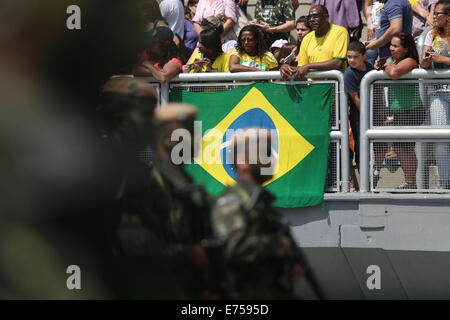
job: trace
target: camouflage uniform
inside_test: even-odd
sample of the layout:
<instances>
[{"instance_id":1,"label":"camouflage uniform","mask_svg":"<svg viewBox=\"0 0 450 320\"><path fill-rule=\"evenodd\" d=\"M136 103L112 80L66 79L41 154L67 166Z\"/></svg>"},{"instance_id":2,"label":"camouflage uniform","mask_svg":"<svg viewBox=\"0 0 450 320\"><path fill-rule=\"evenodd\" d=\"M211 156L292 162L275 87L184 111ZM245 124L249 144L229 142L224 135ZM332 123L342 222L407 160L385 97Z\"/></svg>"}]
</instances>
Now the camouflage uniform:
<instances>
[{"instance_id":1,"label":"camouflage uniform","mask_svg":"<svg viewBox=\"0 0 450 320\"><path fill-rule=\"evenodd\" d=\"M172 146L171 141L166 141L174 127L182 128L194 122L191 114L185 114L170 106L162 107L156 114L156 119L149 123L146 105L129 105L126 109L135 110L127 115L122 111L122 96L113 96L114 101L119 100L120 104L116 107L111 103L109 121L112 125L111 138L115 138L117 146L122 149L127 162L115 202L110 209L109 217L119 217L111 228L118 258L116 262L122 265L126 279L130 283L126 288L131 291L124 296L135 298L159 298L174 299L197 298L208 283L208 274L201 269L202 260L196 265L204 256L199 256L198 251L200 241L210 235L209 204L207 194L199 187L194 185L182 167L173 165L158 154L153 154L151 167L140 162L134 157L135 151L148 141L150 136L162 135L152 145L157 151L159 142L169 151ZM140 82L136 83L129 79L118 79L106 86L104 90L118 94L129 94L130 84L136 95L140 93Z\"/></svg>"},{"instance_id":2,"label":"camouflage uniform","mask_svg":"<svg viewBox=\"0 0 450 320\"><path fill-rule=\"evenodd\" d=\"M295 20L295 13L293 5L291 0L258 0L256 4L255 13L255 17L259 23L265 22L271 27L279 26L291 20ZM267 47L270 48L270 46L275 40L282 39L289 40L289 32L284 33L265 33L265 38Z\"/></svg>"},{"instance_id":3,"label":"camouflage uniform","mask_svg":"<svg viewBox=\"0 0 450 320\"><path fill-rule=\"evenodd\" d=\"M157 246L152 246L151 251L160 254L160 258L166 262L166 287L173 287L172 298L199 298L201 294L206 288L210 289L208 262L204 261L206 254L199 253L200 243L203 239L209 238L211 234L210 221L210 204L208 194L199 186L195 185L181 166L176 166L159 154L154 154L149 180L149 193L145 208L138 209L142 213L140 217L143 223L151 232ZM170 152L173 145L169 140L170 134L175 128L189 128L193 122L195 113L184 106L167 105L157 110L154 121L157 138L156 145L161 144L156 149L161 152L161 146Z\"/></svg>"},{"instance_id":4,"label":"camouflage uniform","mask_svg":"<svg viewBox=\"0 0 450 320\"><path fill-rule=\"evenodd\" d=\"M282 218L271 206L274 197L260 186L244 180L238 180L235 186L230 187L217 199L212 211L213 230L217 238L221 239L226 243L224 251L231 294L231 299L289 299L294 298L293 293L292 268L300 259L299 253L287 227ZM283 246L280 239L284 236L288 238L294 251L292 256L280 257L279 253Z\"/></svg>"}]
</instances>

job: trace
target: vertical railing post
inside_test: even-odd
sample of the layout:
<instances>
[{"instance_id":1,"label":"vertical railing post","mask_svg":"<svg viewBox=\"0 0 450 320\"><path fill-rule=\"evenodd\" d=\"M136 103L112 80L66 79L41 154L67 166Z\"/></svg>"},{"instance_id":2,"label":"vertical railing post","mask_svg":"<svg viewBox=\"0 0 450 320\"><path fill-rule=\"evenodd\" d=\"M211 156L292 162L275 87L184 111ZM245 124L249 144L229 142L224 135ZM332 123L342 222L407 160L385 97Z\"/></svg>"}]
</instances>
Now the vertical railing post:
<instances>
[{"instance_id":1,"label":"vertical railing post","mask_svg":"<svg viewBox=\"0 0 450 320\"><path fill-rule=\"evenodd\" d=\"M370 119L369 104L369 100L370 96L369 94L370 86L371 82L369 74L366 74L361 81L360 86L360 170L360 188L359 192L369 192L369 162L370 158L369 149L369 141L367 136L367 132L369 128Z\"/></svg>"},{"instance_id":2,"label":"vertical railing post","mask_svg":"<svg viewBox=\"0 0 450 320\"><path fill-rule=\"evenodd\" d=\"M169 83L162 83L161 86L161 101L160 105L163 106L169 103Z\"/></svg>"},{"instance_id":3,"label":"vertical railing post","mask_svg":"<svg viewBox=\"0 0 450 320\"><path fill-rule=\"evenodd\" d=\"M340 104L339 109L341 122L340 124L341 128L340 128L342 136L341 139L341 184L343 192L350 192L350 168L351 164L350 161L349 148L348 107L347 95L345 94L344 85L344 79L343 75L340 71L338 75L339 91L339 96Z\"/></svg>"}]
</instances>

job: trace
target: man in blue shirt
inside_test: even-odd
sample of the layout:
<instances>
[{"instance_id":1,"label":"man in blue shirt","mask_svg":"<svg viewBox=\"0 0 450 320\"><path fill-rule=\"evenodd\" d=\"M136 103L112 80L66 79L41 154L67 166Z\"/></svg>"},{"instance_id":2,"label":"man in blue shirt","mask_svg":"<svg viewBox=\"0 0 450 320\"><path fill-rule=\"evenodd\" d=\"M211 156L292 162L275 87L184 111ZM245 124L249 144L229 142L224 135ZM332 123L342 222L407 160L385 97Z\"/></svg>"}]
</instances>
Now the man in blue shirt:
<instances>
[{"instance_id":1,"label":"man in blue shirt","mask_svg":"<svg viewBox=\"0 0 450 320\"><path fill-rule=\"evenodd\" d=\"M380 0L379 2L384 2L384 6L381 10L380 15L380 27L376 34L376 38L366 43L366 49L379 50L380 59L385 59L390 56L390 52L389 48L392 37L396 32L405 32L412 33L412 11L411 6L408 0Z\"/></svg>"}]
</instances>

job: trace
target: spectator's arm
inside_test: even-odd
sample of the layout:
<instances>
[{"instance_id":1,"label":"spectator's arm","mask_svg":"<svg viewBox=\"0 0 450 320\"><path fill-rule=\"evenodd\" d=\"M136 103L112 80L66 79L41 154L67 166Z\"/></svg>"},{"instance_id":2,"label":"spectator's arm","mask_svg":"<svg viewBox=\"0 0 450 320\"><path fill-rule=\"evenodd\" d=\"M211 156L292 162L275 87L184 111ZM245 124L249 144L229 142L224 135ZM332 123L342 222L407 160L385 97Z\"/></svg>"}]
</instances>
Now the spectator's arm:
<instances>
[{"instance_id":1,"label":"spectator's arm","mask_svg":"<svg viewBox=\"0 0 450 320\"><path fill-rule=\"evenodd\" d=\"M394 80L399 79L400 77L413 69L418 67L417 63L414 59L410 58L406 58L402 60L397 64L386 64L385 70L389 77Z\"/></svg>"},{"instance_id":2,"label":"spectator's arm","mask_svg":"<svg viewBox=\"0 0 450 320\"><path fill-rule=\"evenodd\" d=\"M379 48L390 42L394 34L402 31L402 26L403 18L398 17L392 20L390 20L390 25L388 29L380 38L372 40L367 44L366 48L374 50Z\"/></svg>"},{"instance_id":3,"label":"spectator's arm","mask_svg":"<svg viewBox=\"0 0 450 320\"><path fill-rule=\"evenodd\" d=\"M428 19L429 12L427 11L419 1L415 3L412 9L413 9L413 12L421 16L422 18L427 19Z\"/></svg>"},{"instance_id":4,"label":"spectator's arm","mask_svg":"<svg viewBox=\"0 0 450 320\"><path fill-rule=\"evenodd\" d=\"M314 63L309 63L301 67L304 67L308 69L308 72L314 70L340 70L344 67L345 59L332 59L327 61Z\"/></svg>"},{"instance_id":5,"label":"spectator's arm","mask_svg":"<svg viewBox=\"0 0 450 320\"><path fill-rule=\"evenodd\" d=\"M231 55L230 57L229 64L229 71L232 72L239 72L254 71L258 71L260 70L254 67L245 66L240 64L240 59L239 57L235 55Z\"/></svg>"},{"instance_id":6,"label":"spectator's arm","mask_svg":"<svg viewBox=\"0 0 450 320\"><path fill-rule=\"evenodd\" d=\"M290 20L283 24L278 26L273 27L269 27L266 32L271 33L282 33L289 32L295 28L295 24L294 20Z\"/></svg>"},{"instance_id":7,"label":"spectator's arm","mask_svg":"<svg viewBox=\"0 0 450 320\"><path fill-rule=\"evenodd\" d=\"M234 28L235 24L235 22L230 18L228 18L223 24L224 31L222 35L225 36L228 32Z\"/></svg>"},{"instance_id":8,"label":"spectator's arm","mask_svg":"<svg viewBox=\"0 0 450 320\"><path fill-rule=\"evenodd\" d=\"M355 104L356 107L359 112L360 109L360 100L359 93L357 92L349 92L348 94Z\"/></svg>"},{"instance_id":9,"label":"spectator's arm","mask_svg":"<svg viewBox=\"0 0 450 320\"><path fill-rule=\"evenodd\" d=\"M371 21L372 13L371 8L373 5L373 0L365 0L363 4L363 13L366 20L367 22L370 18Z\"/></svg>"},{"instance_id":10,"label":"spectator's arm","mask_svg":"<svg viewBox=\"0 0 450 320\"><path fill-rule=\"evenodd\" d=\"M193 25L194 26L194 30L199 38L200 35L200 31L201 33L202 29L199 23L194 22Z\"/></svg>"},{"instance_id":11,"label":"spectator's arm","mask_svg":"<svg viewBox=\"0 0 450 320\"><path fill-rule=\"evenodd\" d=\"M321 70L341 70L344 64L345 59L333 59L323 62L311 63L303 65L296 70L294 76L296 81L297 80L303 80L308 72L312 71Z\"/></svg>"},{"instance_id":12,"label":"spectator's arm","mask_svg":"<svg viewBox=\"0 0 450 320\"><path fill-rule=\"evenodd\" d=\"M167 83L177 74L181 71L178 63L173 62L169 62L165 64L162 70L160 70L152 65L149 61L145 61L133 69L133 74L138 75L142 75L153 76L158 82L163 83Z\"/></svg>"},{"instance_id":13,"label":"spectator's arm","mask_svg":"<svg viewBox=\"0 0 450 320\"><path fill-rule=\"evenodd\" d=\"M194 59L194 57L200 53L198 46L198 42L197 45L193 52L189 58L187 64L189 64L193 63Z\"/></svg>"},{"instance_id":14,"label":"spectator's arm","mask_svg":"<svg viewBox=\"0 0 450 320\"><path fill-rule=\"evenodd\" d=\"M429 13L426 23L425 27L429 26L433 26L433 20L435 8L436 4L431 4L429 8Z\"/></svg>"}]
</instances>

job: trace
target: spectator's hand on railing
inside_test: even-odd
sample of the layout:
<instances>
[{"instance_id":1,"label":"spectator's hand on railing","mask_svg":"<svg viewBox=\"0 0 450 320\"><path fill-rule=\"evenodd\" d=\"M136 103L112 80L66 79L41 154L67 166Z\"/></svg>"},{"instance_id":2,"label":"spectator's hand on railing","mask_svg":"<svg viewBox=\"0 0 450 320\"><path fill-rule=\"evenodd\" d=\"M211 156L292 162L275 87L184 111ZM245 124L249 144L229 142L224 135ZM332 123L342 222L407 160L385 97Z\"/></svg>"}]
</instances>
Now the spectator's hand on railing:
<instances>
[{"instance_id":1,"label":"spectator's hand on railing","mask_svg":"<svg viewBox=\"0 0 450 320\"><path fill-rule=\"evenodd\" d=\"M296 68L289 66L291 65L286 64L282 64L280 69L280 73L283 79L285 80L289 80L294 76L296 69Z\"/></svg>"},{"instance_id":2,"label":"spectator's hand on railing","mask_svg":"<svg viewBox=\"0 0 450 320\"><path fill-rule=\"evenodd\" d=\"M185 73L189 73L193 66L193 64L185 64L187 65L183 65L182 68L182 72Z\"/></svg>"},{"instance_id":3,"label":"spectator's hand on railing","mask_svg":"<svg viewBox=\"0 0 450 320\"><path fill-rule=\"evenodd\" d=\"M306 74L310 71L309 67L307 65L303 65L303 66L297 68L297 69L294 75L295 80L305 80L305 78Z\"/></svg>"}]
</instances>

